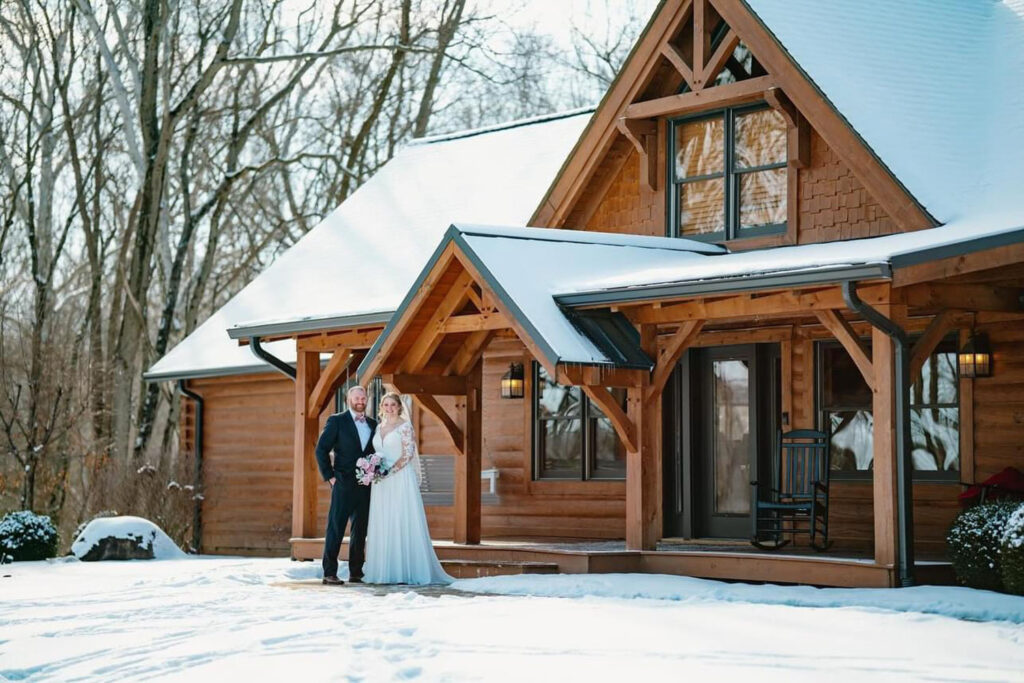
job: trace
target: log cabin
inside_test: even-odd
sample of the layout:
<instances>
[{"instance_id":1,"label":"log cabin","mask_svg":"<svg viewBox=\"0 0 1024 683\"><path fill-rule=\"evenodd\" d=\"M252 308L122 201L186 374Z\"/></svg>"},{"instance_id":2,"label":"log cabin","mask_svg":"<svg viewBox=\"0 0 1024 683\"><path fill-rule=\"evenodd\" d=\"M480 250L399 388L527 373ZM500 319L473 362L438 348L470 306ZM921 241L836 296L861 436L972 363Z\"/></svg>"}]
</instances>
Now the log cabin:
<instances>
[{"instance_id":1,"label":"log cabin","mask_svg":"<svg viewBox=\"0 0 1024 683\"><path fill-rule=\"evenodd\" d=\"M543 564L561 571L646 571L731 579L851 586L894 586L935 579L945 559L945 535L964 487L1024 461L1019 438L1024 415L1023 203L1018 155L1024 148L1024 7L1018 2L814 2L810 0L664 0L596 109L413 144L226 306L207 332L210 349L245 344L279 372L196 373L194 334L149 371L149 379L174 379L203 405L204 443L194 443L197 400L184 397L183 445L202 454L204 552L279 553L310 560L321 553L326 497L311 453L321 424L339 390L354 380L411 396L421 453L454 458L450 503L427 506L440 557L452 562ZM813 547L799 537L783 552L753 548L759 500L786 476L779 435L792 430L820 431L826 445L828 546ZM437 154L415 168L403 155ZM483 494L483 472L491 470L495 491Z\"/></svg>"}]
</instances>

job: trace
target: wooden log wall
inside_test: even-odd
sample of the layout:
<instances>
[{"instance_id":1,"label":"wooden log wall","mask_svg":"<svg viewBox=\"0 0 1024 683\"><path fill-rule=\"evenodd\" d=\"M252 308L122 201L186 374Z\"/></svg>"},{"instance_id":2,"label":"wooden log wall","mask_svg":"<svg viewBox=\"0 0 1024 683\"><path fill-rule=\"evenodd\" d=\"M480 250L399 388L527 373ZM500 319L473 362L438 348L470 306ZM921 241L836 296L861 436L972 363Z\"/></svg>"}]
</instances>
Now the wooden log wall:
<instances>
[{"instance_id":1,"label":"wooden log wall","mask_svg":"<svg viewBox=\"0 0 1024 683\"><path fill-rule=\"evenodd\" d=\"M192 380L188 386L204 397L203 516L202 553L268 556L287 556L290 551L292 488L292 451L294 424L294 382L277 373L265 373ZM323 529L329 500L325 486L320 486L318 529ZM329 412L320 416L322 425Z\"/></svg>"},{"instance_id":2,"label":"wooden log wall","mask_svg":"<svg viewBox=\"0 0 1024 683\"><path fill-rule=\"evenodd\" d=\"M500 473L497 485L499 504L482 506L481 534L485 538L623 538L625 531L625 482L531 482L531 452L528 416L529 400L500 399L500 378L507 370L510 362L522 362L529 373L530 360L519 340L499 339L491 343L484 355L483 382L483 469L497 467ZM452 450L439 425L430 415L417 415L421 452L427 454L451 454ZM453 531L452 507L431 506L426 509L433 538L451 539Z\"/></svg>"}]
</instances>

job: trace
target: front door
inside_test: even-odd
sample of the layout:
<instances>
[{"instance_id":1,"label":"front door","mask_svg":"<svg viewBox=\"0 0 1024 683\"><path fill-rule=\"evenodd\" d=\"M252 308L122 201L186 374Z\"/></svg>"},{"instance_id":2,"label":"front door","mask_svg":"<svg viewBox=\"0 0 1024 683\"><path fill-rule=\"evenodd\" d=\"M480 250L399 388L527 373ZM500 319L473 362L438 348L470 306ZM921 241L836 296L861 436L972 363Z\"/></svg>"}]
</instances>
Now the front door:
<instances>
[{"instance_id":1,"label":"front door","mask_svg":"<svg viewBox=\"0 0 1024 683\"><path fill-rule=\"evenodd\" d=\"M751 535L752 481L770 473L773 446L781 419L781 369L780 350L778 344L751 344L745 345L691 349L684 356L663 396L664 420L664 532L665 537L749 539Z\"/></svg>"}]
</instances>

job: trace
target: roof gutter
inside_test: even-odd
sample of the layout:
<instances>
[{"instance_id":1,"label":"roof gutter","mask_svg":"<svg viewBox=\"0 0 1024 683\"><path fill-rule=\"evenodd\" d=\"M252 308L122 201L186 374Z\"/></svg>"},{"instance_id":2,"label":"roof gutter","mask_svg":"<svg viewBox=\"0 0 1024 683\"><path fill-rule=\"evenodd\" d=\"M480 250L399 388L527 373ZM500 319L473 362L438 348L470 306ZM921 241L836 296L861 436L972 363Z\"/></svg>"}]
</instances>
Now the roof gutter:
<instances>
[{"instance_id":1,"label":"roof gutter","mask_svg":"<svg viewBox=\"0 0 1024 683\"><path fill-rule=\"evenodd\" d=\"M386 324L393 315L394 311L380 311L361 314L304 319L291 321L245 325L237 325L227 329L230 338L237 339L297 334L307 332L320 332L325 330L334 329L356 327L367 325Z\"/></svg>"},{"instance_id":2,"label":"roof gutter","mask_svg":"<svg viewBox=\"0 0 1024 683\"><path fill-rule=\"evenodd\" d=\"M294 381L297 376L296 369L284 361L265 350L261 345L259 336L253 336L249 338L249 346L253 353L255 355L262 360L271 365Z\"/></svg>"},{"instance_id":3,"label":"roof gutter","mask_svg":"<svg viewBox=\"0 0 1024 683\"><path fill-rule=\"evenodd\" d=\"M910 351L908 334L901 327L876 309L862 301L857 294L857 281L849 280L842 283L842 293L848 307L859 314L873 326L889 336L894 346L894 381L896 469L897 484L896 495L897 519L897 569L900 585L905 587L914 585L912 469L911 457L912 451L909 396L910 390Z\"/></svg>"},{"instance_id":4,"label":"roof gutter","mask_svg":"<svg viewBox=\"0 0 1024 683\"><path fill-rule=\"evenodd\" d=\"M754 276L742 275L705 279L688 282L665 283L614 288L554 296L560 305L573 307L635 303L676 298L738 292L790 288L855 280L891 279L892 269L889 263L871 263L866 264L825 267L811 270L775 272Z\"/></svg>"}]
</instances>

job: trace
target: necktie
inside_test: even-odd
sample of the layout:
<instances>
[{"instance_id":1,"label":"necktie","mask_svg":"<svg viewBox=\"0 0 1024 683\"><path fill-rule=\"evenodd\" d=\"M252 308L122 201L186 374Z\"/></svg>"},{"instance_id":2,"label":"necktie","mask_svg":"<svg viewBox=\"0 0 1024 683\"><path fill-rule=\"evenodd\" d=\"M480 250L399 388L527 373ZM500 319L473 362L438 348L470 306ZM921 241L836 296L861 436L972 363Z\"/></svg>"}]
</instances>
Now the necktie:
<instances>
[{"instance_id":1,"label":"necktie","mask_svg":"<svg viewBox=\"0 0 1024 683\"><path fill-rule=\"evenodd\" d=\"M365 414L354 414L354 417L355 421L360 422L366 422L366 419Z\"/></svg>"}]
</instances>

